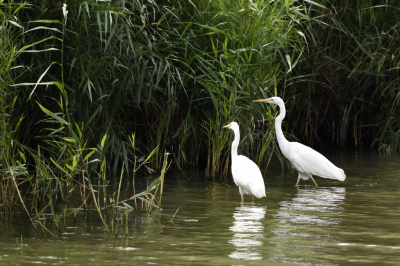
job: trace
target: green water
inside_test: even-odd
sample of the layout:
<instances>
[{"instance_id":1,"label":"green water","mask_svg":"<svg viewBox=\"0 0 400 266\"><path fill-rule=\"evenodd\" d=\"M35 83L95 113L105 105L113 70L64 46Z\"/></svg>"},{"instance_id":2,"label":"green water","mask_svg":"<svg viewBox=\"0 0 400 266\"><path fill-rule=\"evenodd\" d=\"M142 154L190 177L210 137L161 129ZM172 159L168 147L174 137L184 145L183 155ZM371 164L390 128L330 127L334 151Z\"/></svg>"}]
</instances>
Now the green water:
<instances>
[{"instance_id":1,"label":"green water","mask_svg":"<svg viewBox=\"0 0 400 266\"><path fill-rule=\"evenodd\" d=\"M165 184L161 212L156 211L149 215L129 212L128 236L119 235L126 230L125 219L121 229L119 220L114 222L114 232L119 238L110 239L94 209L90 211L85 221L81 220L83 213L77 213L75 224L72 215L67 217L65 225L61 222L62 233L56 231L49 221L45 225L60 238L56 240L42 231L38 234L34 231L23 213L16 211L13 220L0 225L0 265L27 265L33 263L51 265L141 265L149 264L170 265L400 265L400 156L359 155L352 153L351 155L327 156L336 164L345 170L347 177L345 183L315 178L320 187L314 188L311 180L300 182L300 188L295 187L297 173L281 173L279 168L270 168L265 176L267 198L257 199L253 205L250 196L245 197L245 204L241 204L238 189L229 177L223 182L204 181L202 173L186 173L188 178L179 174L170 173ZM131 197L131 184L124 183L121 199ZM15 243L22 233L23 245ZM172 222L170 220L178 208L180 208ZM110 218L106 216L107 223L111 226Z\"/></svg>"}]
</instances>

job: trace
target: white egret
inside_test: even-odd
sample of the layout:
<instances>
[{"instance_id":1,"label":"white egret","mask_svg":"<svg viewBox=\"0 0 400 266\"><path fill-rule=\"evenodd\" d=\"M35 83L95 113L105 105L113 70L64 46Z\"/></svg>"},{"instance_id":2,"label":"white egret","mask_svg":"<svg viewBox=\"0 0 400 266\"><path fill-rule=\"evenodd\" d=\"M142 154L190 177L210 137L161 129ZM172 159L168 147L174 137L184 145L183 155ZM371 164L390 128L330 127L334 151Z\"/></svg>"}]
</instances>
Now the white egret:
<instances>
[{"instance_id":1,"label":"white egret","mask_svg":"<svg viewBox=\"0 0 400 266\"><path fill-rule=\"evenodd\" d=\"M265 197L265 187L263 178L261 172L256 164L247 157L242 155L238 155L237 151L240 140L239 126L235 121L230 123L222 128L230 128L234 133L234 139L232 143L231 152L232 164L231 169L234 182L239 187L239 191L243 202L243 194L251 194L254 202L254 195L258 198Z\"/></svg>"},{"instance_id":2,"label":"white egret","mask_svg":"<svg viewBox=\"0 0 400 266\"><path fill-rule=\"evenodd\" d=\"M343 170L337 167L328 160L328 159L318 152L309 147L297 142L289 142L284 136L282 130L281 125L286 113L285 105L282 99L278 97L271 97L273 98L255 100L252 102L266 102L270 104L278 105L280 109L280 114L276 117L275 124L275 129L278 142L282 154L291 162L293 166L299 173L296 186L298 186L300 179L307 180L310 178L314 181L315 185L318 186L312 176L314 175L325 178L334 179L341 181L345 180L346 176Z\"/></svg>"}]
</instances>

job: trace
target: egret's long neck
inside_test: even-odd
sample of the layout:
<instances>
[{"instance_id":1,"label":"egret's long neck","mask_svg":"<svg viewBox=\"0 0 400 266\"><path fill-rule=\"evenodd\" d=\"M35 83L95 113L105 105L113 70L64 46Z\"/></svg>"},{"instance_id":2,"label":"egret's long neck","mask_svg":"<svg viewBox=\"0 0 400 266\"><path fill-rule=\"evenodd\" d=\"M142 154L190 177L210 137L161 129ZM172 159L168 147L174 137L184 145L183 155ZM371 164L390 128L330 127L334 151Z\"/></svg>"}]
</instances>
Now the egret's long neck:
<instances>
[{"instance_id":1,"label":"egret's long neck","mask_svg":"<svg viewBox=\"0 0 400 266\"><path fill-rule=\"evenodd\" d=\"M239 143L240 141L240 134L239 130L236 129L232 131L234 131L234 139L232 143L231 152L232 160L234 160L238 155L238 151L237 153Z\"/></svg>"},{"instance_id":2,"label":"egret's long neck","mask_svg":"<svg viewBox=\"0 0 400 266\"><path fill-rule=\"evenodd\" d=\"M280 113L279 114L276 118L275 123L275 128L276 134L281 151L283 150L283 149L286 145L284 144L288 143L287 139L284 136L282 130L282 122L285 117L286 112L284 102L278 104L278 105L280 109Z\"/></svg>"}]
</instances>

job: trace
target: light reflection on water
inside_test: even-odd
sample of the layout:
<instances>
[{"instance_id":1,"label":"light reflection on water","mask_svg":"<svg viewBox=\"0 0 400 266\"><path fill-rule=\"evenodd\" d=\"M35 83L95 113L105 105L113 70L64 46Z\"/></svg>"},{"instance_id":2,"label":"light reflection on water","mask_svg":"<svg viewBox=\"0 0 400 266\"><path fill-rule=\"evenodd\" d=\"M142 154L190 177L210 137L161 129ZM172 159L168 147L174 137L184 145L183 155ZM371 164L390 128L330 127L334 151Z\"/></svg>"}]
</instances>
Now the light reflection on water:
<instances>
[{"instance_id":1,"label":"light reflection on water","mask_svg":"<svg viewBox=\"0 0 400 266\"><path fill-rule=\"evenodd\" d=\"M189 178L178 176L172 172L166 179L162 201L163 211L147 214L133 211L129 212L128 235L120 235L126 231L125 222L122 227L116 227L121 221L114 221L114 232L118 232L118 238L110 238L98 217L96 209L89 204L89 213L83 221L83 212L77 212L76 223L72 215L61 221L62 234L57 231L51 221L51 216L46 216L46 227L61 239L55 241L47 232L33 230L23 211L16 208L12 222L0 222L0 265L25 265L36 263L51 265L137 265L150 264L173 265L360 265L399 265L400 251L400 157L361 156L337 157L339 165L346 170L347 178L345 182L317 179L319 187L315 188L306 183L297 189L294 185L297 179L297 173L280 174L280 170L269 169L265 177L267 197L252 202L248 195L242 205L237 187L229 176L226 181L204 181L203 175L198 173L185 173ZM132 184L124 183L121 198L129 198L132 194ZM15 242L23 234L23 248ZM104 217L111 229L111 218L109 213ZM61 206L55 213L62 213L64 208ZM77 202L70 207L80 206ZM145 179L143 187L148 185Z\"/></svg>"},{"instance_id":2,"label":"light reflection on water","mask_svg":"<svg viewBox=\"0 0 400 266\"><path fill-rule=\"evenodd\" d=\"M289 200L282 201L279 203L280 209L274 217L282 222L288 222L300 224L310 224L320 226L325 226L339 223L340 218L335 218L331 216L317 214L320 213L326 213L337 214L343 211L341 205L345 197L346 188L342 187L335 187L331 188L323 188L299 189L295 197ZM301 212L294 212L296 211L303 211Z\"/></svg>"},{"instance_id":3,"label":"light reflection on water","mask_svg":"<svg viewBox=\"0 0 400 266\"><path fill-rule=\"evenodd\" d=\"M275 228L271 230L273 234L271 241L275 246L275 253L270 259L273 261L288 264L316 263L311 257L316 257L316 253L322 253L329 254L332 247L326 248L320 243L339 242L334 235L333 229L341 224L342 219L340 214L343 210L342 204L346 197L346 188L342 187L332 187L330 188L298 188L295 197L279 202L279 210L272 216L279 221ZM309 253L313 256L304 256Z\"/></svg>"},{"instance_id":4,"label":"light reflection on water","mask_svg":"<svg viewBox=\"0 0 400 266\"><path fill-rule=\"evenodd\" d=\"M263 258L259 249L257 251L257 247L263 246L263 241L260 239L264 238L264 227L262 221L265 217L265 211L266 207L262 206L246 205L242 204L240 207L236 207L235 211L233 214L234 221L232 226L229 229L234 232L233 239L227 242L229 242L237 249L228 256L235 259L259 260Z\"/></svg>"}]
</instances>

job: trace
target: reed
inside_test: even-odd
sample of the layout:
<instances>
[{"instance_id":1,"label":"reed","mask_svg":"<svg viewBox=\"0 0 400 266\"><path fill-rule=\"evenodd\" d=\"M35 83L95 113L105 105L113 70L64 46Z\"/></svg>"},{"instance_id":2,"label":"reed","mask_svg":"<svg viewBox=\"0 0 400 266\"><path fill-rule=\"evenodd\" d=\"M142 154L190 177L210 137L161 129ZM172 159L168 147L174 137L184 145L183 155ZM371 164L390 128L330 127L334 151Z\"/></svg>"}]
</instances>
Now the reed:
<instances>
[{"instance_id":1,"label":"reed","mask_svg":"<svg viewBox=\"0 0 400 266\"><path fill-rule=\"evenodd\" d=\"M106 140L108 134L105 134L98 148L87 148L86 124L74 122L70 114L68 94L62 83L52 82L60 90L59 100L54 99L60 112L52 112L39 103L37 105L46 116L39 122L52 125L43 129L49 133L39 136L42 143L36 150L19 144L15 135L23 117L18 122L11 131L10 124L4 123L1 133L5 138L1 138L2 144L2 167L8 166L8 169L2 168L1 175L2 208L10 214L12 206L14 195L17 194L35 229L35 224L39 224L43 230L57 238L37 217L49 206L53 215L53 220L57 228L61 215L55 215L53 200L61 196L61 200L66 200L77 183L80 188L84 210L84 220L87 212L86 198L86 189L90 189L96 207L100 217L104 223L101 211L96 199L93 187L90 181L90 165L100 162L99 158L103 158L100 170L100 177L105 177L107 167L105 159L109 146ZM49 203L32 219L20 193L16 178L26 178L33 192L31 201L32 205L31 209L37 209L38 204L44 204L48 198ZM28 162L25 154L28 154L33 163L30 167L34 167L33 175L29 173L26 165ZM123 154L126 162L128 155L122 143L117 141ZM13 51L7 53L10 64L15 59ZM147 158L139 167L134 165L135 171L149 160L154 151ZM5 113L1 113L6 121L12 119ZM13 104L7 106L11 110L18 97L14 97ZM7 98L2 96L2 108L6 102ZM5 93L5 89L10 87L2 87L1 93ZM27 49L28 45L18 51ZM3 69L5 74L9 69ZM64 224L66 214L64 209ZM12 77L3 75L2 79L6 77ZM5 67L10 68L11 64ZM104 224L108 231L107 224ZM12 80L7 80L10 84ZM77 218L75 213L74 220ZM18 50L13 48L14 52ZM81 176L81 182L78 181Z\"/></svg>"},{"instance_id":2,"label":"reed","mask_svg":"<svg viewBox=\"0 0 400 266\"><path fill-rule=\"evenodd\" d=\"M308 22L312 31L306 31L309 40L306 60L299 61L299 67L292 72L288 78L290 86L284 87L283 96L291 102L288 108L294 115L288 116L288 124L300 139L310 145L325 143L344 148L361 148L367 145L380 151L388 152L398 150L399 131L399 124L395 114L399 112L398 86L394 85L399 81L399 25L396 18L400 14L395 1L319 1L319 5L308 11L313 19Z\"/></svg>"},{"instance_id":3,"label":"reed","mask_svg":"<svg viewBox=\"0 0 400 266\"><path fill-rule=\"evenodd\" d=\"M51 202L50 208L69 197L78 186L85 210L88 191L97 197L96 202L100 204L101 188L103 200L107 198L107 175L123 171L133 182L133 201L140 200L151 211L157 198L148 189L162 189L163 176L142 193L135 192L135 174L139 168L144 172L163 171L166 152L170 153L168 164L182 171L186 168L206 169L206 174L212 178L227 176L229 166L229 133L219 131L223 124L236 120L241 126L241 153L253 159L265 170L274 158L285 168L288 164L281 155L275 140L273 122L278 110L260 105L252 105L250 100L278 95L285 100L288 112L283 128L288 138L313 146L320 145L342 148L372 147L387 153L398 151L400 138L399 101L400 42L398 18L400 13L396 0L314 1L223 1L92 1L69 1L64 15L62 2L37 0L29 4L10 1L0 4L0 119L1 178L0 183L2 208L10 213L17 194L14 177L18 188L25 184L32 192L31 209L39 209ZM96 196L88 183L96 181L99 189Z\"/></svg>"},{"instance_id":4,"label":"reed","mask_svg":"<svg viewBox=\"0 0 400 266\"><path fill-rule=\"evenodd\" d=\"M41 103L29 105L29 121L44 121L42 109L53 110L62 106L68 122L83 123L87 131L82 135L87 147L93 147L105 129L110 138L106 153L110 171L115 174L122 162L128 167L125 140L134 131L140 141L136 144L142 150L153 150L157 146L160 151L169 150L177 167L201 166L208 151L202 147L216 136L204 134L199 130L205 123L210 124L217 116L224 117L224 121L239 117L246 126L252 123L247 117L251 114L249 100L257 95L259 88L273 85L270 80L282 79L274 75L280 72L282 62L273 57L279 49L285 50L285 44L297 34L293 26L288 28L285 20L296 14L296 8L287 10L284 4L261 1L254 4L248 1L240 1L229 8L220 0L207 6L201 1L166 5L146 4L136 0L133 4L120 1L92 3L83 3L71 1L68 6L67 24L61 12L61 4L47 3L48 10L58 14L58 21L34 10L24 12L22 18L30 18L25 28L36 34L25 34L26 42L37 43L35 48L45 54L51 65L47 65L39 53L30 53L23 62L36 71L24 73L19 79L19 85L13 88L21 89L20 97ZM39 140L31 139L42 129L32 122L24 131L29 132L29 136L24 136L24 143L31 145ZM44 85L49 86L59 85L60 93L68 95L68 99L64 96L64 101L51 100L56 91L47 89ZM150 168L160 170L162 166L163 152L156 152ZM216 145L214 152L214 168L219 161L227 165L227 153L219 160L218 149ZM41 72L41 78L35 83L28 83L24 80L35 80L34 72ZM285 34L290 39L277 39L277 35ZM97 162L89 166L93 171L97 166ZM210 171L214 177L219 171L214 169ZM36 6L42 6L43 1L37 1ZM59 37L48 39L48 34ZM57 30L51 29L46 25L53 25ZM220 23L227 18L229 23ZM239 29L239 34L234 33L234 29ZM223 176L227 171L223 165ZM50 97L38 97L43 94Z\"/></svg>"},{"instance_id":5,"label":"reed","mask_svg":"<svg viewBox=\"0 0 400 266\"><path fill-rule=\"evenodd\" d=\"M9 86L14 82L15 78L13 72L23 67L18 64L18 59L20 48L18 36L18 31L22 26L14 20L13 9L20 9L28 4L10 2L12 3L2 4L0 15L0 122L0 173L1 207L4 211L4 220L11 217L6 217L6 213L10 214L12 210L14 199L17 194L23 205L22 197L18 189L19 179L23 179L28 176L26 152L16 136L20 126L25 116L19 113L18 118L11 116L14 114L16 103L18 100L18 94L9 90ZM25 212L27 210L24 204Z\"/></svg>"}]
</instances>

